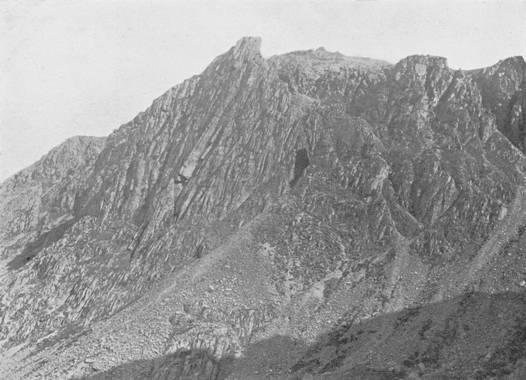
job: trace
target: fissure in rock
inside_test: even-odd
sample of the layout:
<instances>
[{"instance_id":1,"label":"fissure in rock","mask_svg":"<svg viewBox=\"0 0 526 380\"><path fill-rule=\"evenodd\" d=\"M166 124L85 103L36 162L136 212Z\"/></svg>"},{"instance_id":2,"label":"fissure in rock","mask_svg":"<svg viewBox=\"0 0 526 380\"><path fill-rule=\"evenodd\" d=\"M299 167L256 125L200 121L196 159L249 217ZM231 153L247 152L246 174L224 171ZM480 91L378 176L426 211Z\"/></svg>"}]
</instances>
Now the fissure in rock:
<instances>
[{"instance_id":1,"label":"fissure in rock","mask_svg":"<svg viewBox=\"0 0 526 380\"><path fill-rule=\"evenodd\" d=\"M307 150L303 148L296 151L293 179L289 183L291 187L294 187L299 180L303 174L305 170L310 164L307 151Z\"/></svg>"}]
</instances>

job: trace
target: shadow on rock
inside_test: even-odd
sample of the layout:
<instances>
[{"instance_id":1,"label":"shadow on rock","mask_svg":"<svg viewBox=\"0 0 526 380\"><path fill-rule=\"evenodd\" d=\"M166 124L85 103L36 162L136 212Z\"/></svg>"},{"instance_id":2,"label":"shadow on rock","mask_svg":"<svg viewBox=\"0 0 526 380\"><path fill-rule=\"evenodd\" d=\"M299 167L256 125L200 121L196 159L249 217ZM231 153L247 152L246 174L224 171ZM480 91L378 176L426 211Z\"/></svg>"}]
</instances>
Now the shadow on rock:
<instances>
[{"instance_id":1,"label":"shadow on rock","mask_svg":"<svg viewBox=\"0 0 526 380\"><path fill-rule=\"evenodd\" d=\"M126 363L112 368L106 371L92 374L80 379L85 380L133 379L212 379L217 380L225 378L227 374L223 368L229 368L234 358L230 357L226 357L218 360L204 350L185 350L166 355L150 360L139 360Z\"/></svg>"},{"instance_id":2,"label":"shadow on rock","mask_svg":"<svg viewBox=\"0 0 526 380\"><path fill-rule=\"evenodd\" d=\"M497 378L516 379L526 379L526 292L497 294L471 293L441 302L421 306L379 316L353 324L351 315L342 317L331 331L322 335L311 345L287 336L276 336L250 344L239 359L231 356L218 359L203 350L177 352L154 359L130 362L100 373L95 373L83 379L194 379L198 380L243 379L282 379L301 380L324 379L367 379L371 380L412 379L458 379L462 378L481 379Z\"/></svg>"},{"instance_id":3,"label":"shadow on rock","mask_svg":"<svg viewBox=\"0 0 526 380\"><path fill-rule=\"evenodd\" d=\"M150 360L137 360L117 366L103 372L96 372L82 378L82 380L139 379L169 380L176 379L214 380L222 380L227 378L236 379L259 379L282 378L287 376L291 365L301 358L308 348L304 342L287 336L279 336L279 335L250 344L245 350L242 357L227 356L220 359L216 358L206 350L185 350L166 355Z\"/></svg>"}]
</instances>

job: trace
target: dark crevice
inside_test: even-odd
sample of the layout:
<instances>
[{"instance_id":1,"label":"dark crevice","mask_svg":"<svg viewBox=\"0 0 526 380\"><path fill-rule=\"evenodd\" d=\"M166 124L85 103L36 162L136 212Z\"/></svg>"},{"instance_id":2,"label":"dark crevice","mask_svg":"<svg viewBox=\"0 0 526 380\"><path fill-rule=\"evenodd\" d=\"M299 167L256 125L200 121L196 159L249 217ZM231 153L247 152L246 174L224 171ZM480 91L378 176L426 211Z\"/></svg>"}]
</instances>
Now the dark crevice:
<instances>
[{"instance_id":1,"label":"dark crevice","mask_svg":"<svg viewBox=\"0 0 526 380\"><path fill-rule=\"evenodd\" d=\"M307 150L303 148L296 151L293 179L289 183L291 188L294 187L299 180L310 163L308 156Z\"/></svg>"},{"instance_id":2,"label":"dark crevice","mask_svg":"<svg viewBox=\"0 0 526 380\"><path fill-rule=\"evenodd\" d=\"M197 259L199 259L203 257L206 253L206 247L204 243L199 243L201 244L198 244L194 252L194 257Z\"/></svg>"}]
</instances>

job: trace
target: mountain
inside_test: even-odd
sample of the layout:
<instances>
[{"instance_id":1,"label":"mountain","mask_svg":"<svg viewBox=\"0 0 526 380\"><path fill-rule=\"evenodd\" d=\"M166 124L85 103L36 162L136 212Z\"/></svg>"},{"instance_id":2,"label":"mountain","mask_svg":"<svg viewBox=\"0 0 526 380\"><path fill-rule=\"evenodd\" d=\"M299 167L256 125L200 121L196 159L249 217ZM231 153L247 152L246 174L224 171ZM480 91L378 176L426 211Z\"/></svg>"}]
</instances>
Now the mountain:
<instances>
[{"instance_id":1,"label":"mountain","mask_svg":"<svg viewBox=\"0 0 526 380\"><path fill-rule=\"evenodd\" d=\"M450 69L444 57L410 56L393 65L372 59L348 57L318 49L262 58L259 38L244 38L199 74L168 90L147 109L105 138L80 137L68 140L33 165L1 184L0 320L1 378L175 379L266 379L523 378L526 373L526 251L526 160L521 130L525 129L524 59L513 57L487 69L464 71Z\"/></svg>"}]
</instances>

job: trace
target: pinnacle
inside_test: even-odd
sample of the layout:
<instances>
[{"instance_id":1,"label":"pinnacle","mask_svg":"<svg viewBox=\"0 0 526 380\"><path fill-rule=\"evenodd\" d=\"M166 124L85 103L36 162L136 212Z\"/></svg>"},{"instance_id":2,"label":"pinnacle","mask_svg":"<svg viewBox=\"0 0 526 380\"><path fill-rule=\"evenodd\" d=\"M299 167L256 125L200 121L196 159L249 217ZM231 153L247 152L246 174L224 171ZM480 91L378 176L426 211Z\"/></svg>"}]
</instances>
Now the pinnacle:
<instances>
[{"instance_id":1,"label":"pinnacle","mask_svg":"<svg viewBox=\"0 0 526 380\"><path fill-rule=\"evenodd\" d=\"M233 49L233 54L237 57L246 56L250 56L259 55L260 53L261 41L261 37L243 37L237 42Z\"/></svg>"}]
</instances>

